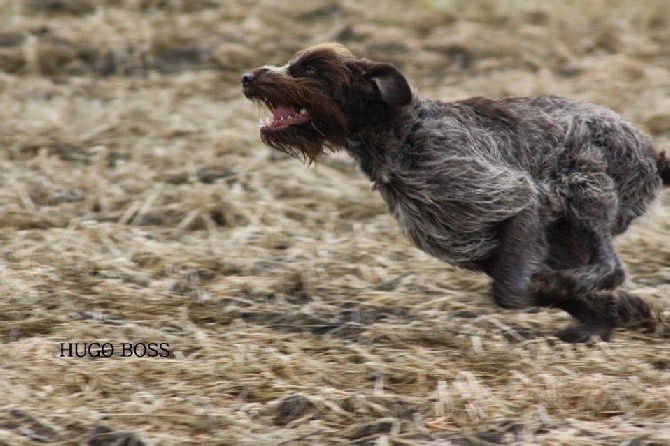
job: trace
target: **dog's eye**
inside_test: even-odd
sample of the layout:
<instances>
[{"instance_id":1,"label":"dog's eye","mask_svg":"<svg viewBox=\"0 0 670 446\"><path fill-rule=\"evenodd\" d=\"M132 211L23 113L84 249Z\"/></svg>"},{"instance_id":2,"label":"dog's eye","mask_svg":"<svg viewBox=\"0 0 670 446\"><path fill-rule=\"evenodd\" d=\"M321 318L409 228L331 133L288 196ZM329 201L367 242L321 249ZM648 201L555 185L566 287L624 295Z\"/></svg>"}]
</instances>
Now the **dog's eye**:
<instances>
[{"instance_id":1,"label":"dog's eye","mask_svg":"<svg viewBox=\"0 0 670 446\"><path fill-rule=\"evenodd\" d=\"M304 67L304 73L308 75L312 75L316 74L316 72L313 67L309 66L305 66L307 67Z\"/></svg>"}]
</instances>

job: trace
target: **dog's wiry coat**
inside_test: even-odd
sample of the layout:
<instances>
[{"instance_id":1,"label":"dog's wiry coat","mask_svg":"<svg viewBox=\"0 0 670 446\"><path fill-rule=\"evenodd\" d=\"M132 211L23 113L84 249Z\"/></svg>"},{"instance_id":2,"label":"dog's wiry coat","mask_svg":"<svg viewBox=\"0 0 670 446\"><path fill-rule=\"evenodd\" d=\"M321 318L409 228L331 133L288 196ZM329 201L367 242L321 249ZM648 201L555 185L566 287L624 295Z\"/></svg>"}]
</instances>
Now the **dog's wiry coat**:
<instances>
[{"instance_id":1,"label":"dog's wiry coat","mask_svg":"<svg viewBox=\"0 0 670 446\"><path fill-rule=\"evenodd\" d=\"M612 238L624 232L633 220L643 214L654 200L670 170L666 159L654 151L651 141L631 124L604 107L556 97L503 98L499 99L475 98L454 102L432 101L413 93L401 73L392 65L356 58L341 45L327 44L300 51L282 71L263 67L244 76L244 92L250 99L264 102L274 111L273 120L260 128L263 141L278 149L316 161L327 147L347 150L374 184L410 240L419 248L440 259L459 266L488 273L493 278L492 295L502 307L555 306L571 313L581 323L562 334L568 340L581 341L595 333L607 339L614 327L625 325L654 323L650 307L638 296L615 290L624 280L624 269L613 248Z\"/></svg>"}]
</instances>

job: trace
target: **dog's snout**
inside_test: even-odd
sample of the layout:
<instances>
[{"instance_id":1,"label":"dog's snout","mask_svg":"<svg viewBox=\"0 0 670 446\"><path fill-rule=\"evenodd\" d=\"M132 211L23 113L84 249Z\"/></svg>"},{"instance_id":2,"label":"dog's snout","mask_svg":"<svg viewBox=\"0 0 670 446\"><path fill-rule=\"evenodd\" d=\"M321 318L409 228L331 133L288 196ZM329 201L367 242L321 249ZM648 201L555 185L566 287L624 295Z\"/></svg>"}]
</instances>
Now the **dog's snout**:
<instances>
[{"instance_id":1,"label":"dog's snout","mask_svg":"<svg viewBox=\"0 0 670 446\"><path fill-rule=\"evenodd\" d=\"M242 77L242 82L243 86L247 86L251 83L255 81L259 81L263 76L263 75L268 72L272 70L267 67L260 67L262 68L257 68L251 71L245 72Z\"/></svg>"},{"instance_id":2,"label":"dog's snout","mask_svg":"<svg viewBox=\"0 0 670 446\"><path fill-rule=\"evenodd\" d=\"M243 74L242 79L242 84L245 85L249 84L251 82L255 79L255 77L254 73L250 72L247 72Z\"/></svg>"}]
</instances>

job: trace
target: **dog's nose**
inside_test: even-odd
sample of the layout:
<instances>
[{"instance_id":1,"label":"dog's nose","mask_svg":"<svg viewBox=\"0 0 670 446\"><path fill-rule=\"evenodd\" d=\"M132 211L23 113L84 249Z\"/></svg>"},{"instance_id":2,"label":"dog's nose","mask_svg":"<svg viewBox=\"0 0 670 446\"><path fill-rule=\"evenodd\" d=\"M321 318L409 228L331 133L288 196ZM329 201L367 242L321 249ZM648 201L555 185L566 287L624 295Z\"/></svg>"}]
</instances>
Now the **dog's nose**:
<instances>
[{"instance_id":1,"label":"dog's nose","mask_svg":"<svg viewBox=\"0 0 670 446\"><path fill-rule=\"evenodd\" d=\"M244 86L254 80L255 77L253 73L249 72L245 73L244 73L242 77L242 82Z\"/></svg>"}]
</instances>

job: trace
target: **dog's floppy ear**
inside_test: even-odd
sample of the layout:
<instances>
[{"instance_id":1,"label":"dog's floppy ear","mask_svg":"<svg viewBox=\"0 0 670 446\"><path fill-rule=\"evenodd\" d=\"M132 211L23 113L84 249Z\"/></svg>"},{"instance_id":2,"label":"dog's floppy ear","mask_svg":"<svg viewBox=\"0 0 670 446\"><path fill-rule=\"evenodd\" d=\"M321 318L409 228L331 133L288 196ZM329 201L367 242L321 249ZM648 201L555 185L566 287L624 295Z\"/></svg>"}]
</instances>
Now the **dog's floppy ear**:
<instances>
[{"instance_id":1,"label":"dog's floppy ear","mask_svg":"<svg viewBox=\"0 0 670 446\"><path fill-rule=\"evenodd\" d=\"M367 76L373 80L379 91L384 102L388 105L394 107L398 107L406 105L410 103L412 98L412 93L407 81L395 66L385 63L375 64L367 73Z\"/></svg>"}]
</instances>

